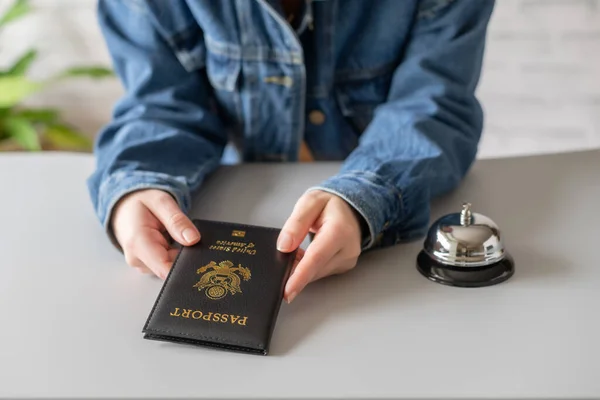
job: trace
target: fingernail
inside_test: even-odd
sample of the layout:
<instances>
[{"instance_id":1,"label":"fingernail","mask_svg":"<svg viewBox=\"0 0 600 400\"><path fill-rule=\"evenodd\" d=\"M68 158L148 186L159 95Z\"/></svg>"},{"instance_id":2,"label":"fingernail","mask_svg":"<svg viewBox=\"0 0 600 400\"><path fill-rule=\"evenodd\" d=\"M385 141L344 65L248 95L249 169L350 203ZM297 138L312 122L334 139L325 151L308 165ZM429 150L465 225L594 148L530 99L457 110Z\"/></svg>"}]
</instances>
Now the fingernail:
<instances>
[{"instance_id":1,"label":"fingernail","mask_svg":"<svg viewBox=\"0 0 600 400\"><path fill-rule=\"evenodd\" d=\"M296 292L292 292L288 297L287 303L290 304L294 299L297 295L297 293Z\"/></svg>"},{"instance_id":2,"label":"fingernail","mask_svg":"<svg viewBox=\"0 0 600 400\"><path fill-rule=\"evenodd\" d=\"M280 251L288 251L292 245L293 240L291 235L285 232L282 232L280 236L277 245L277 249Z\"/></svg>"},{"instance_id":3,"label":"fingernail","mask_svg":"<svg viewBox=\"0 0 600 400\"><path fill-rule=\"evenodd\" d=\"M195 241L199 238L199 236L197 232L190 228L186 228L182 233L182 235L187 242L190 243L194 242Z\"/></svg>"}]
</instances>

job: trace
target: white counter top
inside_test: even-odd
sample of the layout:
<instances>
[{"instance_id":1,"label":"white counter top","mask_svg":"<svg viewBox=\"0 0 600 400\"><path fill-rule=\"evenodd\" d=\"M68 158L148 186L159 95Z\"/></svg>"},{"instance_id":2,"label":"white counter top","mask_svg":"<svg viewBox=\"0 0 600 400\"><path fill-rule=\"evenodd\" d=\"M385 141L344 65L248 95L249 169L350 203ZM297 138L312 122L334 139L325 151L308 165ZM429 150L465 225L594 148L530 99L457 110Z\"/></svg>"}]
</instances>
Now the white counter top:
<instances>
[{"instance_id":1,"label":"white counter top","mask_svg":"<svg viewBox=\"0 0 600 400\"><path fill-rule=\"evenodd\" d=\"M0 247L2 256L0 282L0 397L171 397L341 398L364 397L423 398L600 398L600 270L599 259L600 151L523 158L479 161L458 191L435 203L433 218L445 213L459 211L462 201L472 202L474 211L486 214L499 224L516 264L516 273L509 281L494 287L471 289L449 288L426 280L415 268L415 259L422 243L418 242L365 254L353 272L313 284L290 305L283 304L268 357L254 356L143 340L141 330L162 282L136 273L110 245L94 215L84 182L94 166L89 156L58 154L30 155L0 155ZM219 170L198 197L194 216L280 227L298 196L310 185L335 172L337 164L257 165Z\"/></svg>"}]
</instances>

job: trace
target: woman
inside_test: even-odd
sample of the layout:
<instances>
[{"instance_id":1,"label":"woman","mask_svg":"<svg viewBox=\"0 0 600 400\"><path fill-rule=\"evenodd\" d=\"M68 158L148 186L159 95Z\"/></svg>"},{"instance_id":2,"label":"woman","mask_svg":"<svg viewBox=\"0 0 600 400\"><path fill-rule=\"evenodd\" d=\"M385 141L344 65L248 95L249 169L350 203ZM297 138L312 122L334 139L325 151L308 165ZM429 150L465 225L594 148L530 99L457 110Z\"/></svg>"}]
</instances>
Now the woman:
<instances>
[{"instance_id":1,"label":"woman","mask_svg":"<svg viewBox=\"0 0 600 400\"><path fill-rule=\"evenodd\" d=\"M295 0L99 0L99 20L114 66L126 89L115 110L113 119L100 133L96 144L97 168L89 180L89 189L98 217L130 265L165 278L175 254L162 231L184 246L196 243L201 237L187 215L191 195L221 163L262 161L291 162L318 160L344 160L339 173L307 191L298 201L279 238L278 247L284 253L296 249L310 231L316 234L286 285L285 297L289 303L311 281L353 268L362 251L420 237L427 228L430 199L455 188L467 172L475 158L484 116L475 92L481 70L487 26L495 3L491 0Z\"/></svg>"}]
</instances>

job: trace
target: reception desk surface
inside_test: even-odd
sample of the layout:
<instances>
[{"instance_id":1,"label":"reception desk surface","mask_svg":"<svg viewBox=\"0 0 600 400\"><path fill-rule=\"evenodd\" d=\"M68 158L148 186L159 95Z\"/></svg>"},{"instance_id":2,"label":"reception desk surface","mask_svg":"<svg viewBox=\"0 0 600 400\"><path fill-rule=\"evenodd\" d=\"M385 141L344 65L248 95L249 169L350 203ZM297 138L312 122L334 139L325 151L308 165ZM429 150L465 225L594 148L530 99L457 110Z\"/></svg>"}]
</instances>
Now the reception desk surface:
<instances>
[{"instance_id":1,"label":"reception desk surface","mask_svg":"<svg viewBox=\"0 0 600 400\"><path fill-rule=\"evenodd\" d=\"M4 186L0 198L0 246L2 253L0 284L0 397L38 397L287 398L600 398L600 151L478 161L459 189L433 203L432 219L459 210L463 200L471 203L474 211L490 216L499 226L516 265L514 277L501 284L485 288L465 289L440 285L425 279L414 266L422 240L364 254L353 272L312 283L291 305L283 303L274 332L270 356L257 356L143 340L141 330L162 284L159 280L133 271L108 241L93 212L84 181L95 164L90 156L61 154L8 154L0 156L0 180ZM224 168L213 175L195 199L193 217L280 227L304 189L337 171L338 164L254 165Z\"/></svg>"}]
</instances>

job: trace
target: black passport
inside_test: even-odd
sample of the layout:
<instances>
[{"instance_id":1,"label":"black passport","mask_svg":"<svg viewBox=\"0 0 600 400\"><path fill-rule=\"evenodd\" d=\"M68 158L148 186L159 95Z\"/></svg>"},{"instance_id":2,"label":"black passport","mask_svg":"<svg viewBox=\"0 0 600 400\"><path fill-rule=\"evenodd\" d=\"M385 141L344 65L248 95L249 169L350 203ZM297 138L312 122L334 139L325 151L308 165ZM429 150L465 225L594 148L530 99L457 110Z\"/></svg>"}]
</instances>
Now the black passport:
<instances>
[{"instance_id":1,"label":"black passport","mask_svg":"<svg viewBox=\"0 0 600 400\"><path fill-rule=\"evenodd\" d=\"M194 223L201 233L201 241L192 247L182 247L165 281L143 329L145 339L173 342L258 354L267 355L270 343L283 297L284 290L296 253L281 253L275 248L280 229L195 219Z\"/></svg>"}]
</instances>

